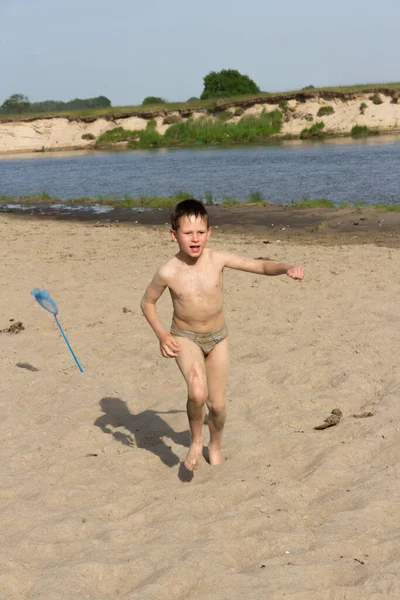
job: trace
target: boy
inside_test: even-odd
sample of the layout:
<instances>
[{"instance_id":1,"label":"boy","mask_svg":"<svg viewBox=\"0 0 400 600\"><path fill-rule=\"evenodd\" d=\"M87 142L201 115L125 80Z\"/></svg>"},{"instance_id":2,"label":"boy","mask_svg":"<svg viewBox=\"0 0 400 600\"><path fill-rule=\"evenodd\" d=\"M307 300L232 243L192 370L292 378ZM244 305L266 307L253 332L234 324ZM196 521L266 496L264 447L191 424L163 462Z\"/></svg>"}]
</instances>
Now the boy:
<instances>
[{"instance_id":1,"label":"boy","mask_svg":"<svg viewBox=\"0 0 400 600\"><path fill-rule=\"evenodd\" d=\"M212 466L222 463L221 440L226 416L225 393L227 382L229 358L227 332L223 312L223 271L225 267L266 275L280 275L285 274L294 279L303 279L303 268L274 262L243 258L227 252L205 249L211 233L207 211L202 203L191 198L176 204L171 217L171 236L180 249L176 255L160 268L147 288L141 302L142 312L159 339L161 354L167 358L175 358L186 382L188 391L187 412L191 434L191 444L184 465L190 471L199 469L203 450L202 430L205 414L205 404L209 408L208 423L210 434L209 461ZM170 292L173 305L172 325L169 333L164 329L157 315L156 303L167 287Z\"/></svg>"}]
</instances>

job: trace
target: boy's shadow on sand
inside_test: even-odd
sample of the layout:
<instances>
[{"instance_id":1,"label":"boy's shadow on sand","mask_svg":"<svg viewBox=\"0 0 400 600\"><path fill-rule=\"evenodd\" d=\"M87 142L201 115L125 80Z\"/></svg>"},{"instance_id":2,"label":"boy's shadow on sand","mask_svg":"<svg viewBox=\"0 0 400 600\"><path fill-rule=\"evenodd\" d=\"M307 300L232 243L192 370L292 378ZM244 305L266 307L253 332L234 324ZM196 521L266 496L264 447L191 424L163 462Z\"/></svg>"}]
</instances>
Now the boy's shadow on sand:
<instances>
[{"instance_id":1,"label":"boy's shadow on sand","mask_svg":"<svg viewBox=\"0 0 400 600\"><path fill-rule=\"evenodd\" d=\"M190 443L190 435L189 430L177 433L162 419L161 414L174 414L185 411L173 410L159 413L153 410L146 410L137 414L131 414L125 401L115 397L105 397L100 400L100 407L104 414L97 419L94 424L123 444L128 446L146 449L160 458L163 463L169 467L176 466L180 462L179 458L165 442L163 438L167 437L176 444L189 447ZM180 469L180 479L188 480L186 475L182 473ZM128 432L117 429L124 428Z\"/></svg>"}]
</instances>

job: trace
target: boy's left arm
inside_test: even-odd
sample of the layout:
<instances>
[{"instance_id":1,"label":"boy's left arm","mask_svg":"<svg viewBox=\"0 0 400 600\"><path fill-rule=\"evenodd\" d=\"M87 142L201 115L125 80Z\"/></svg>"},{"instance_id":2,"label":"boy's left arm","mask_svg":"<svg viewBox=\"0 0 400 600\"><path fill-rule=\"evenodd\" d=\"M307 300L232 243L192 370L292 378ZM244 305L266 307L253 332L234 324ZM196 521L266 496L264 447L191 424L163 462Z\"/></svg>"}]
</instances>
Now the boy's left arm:
<instances>
[{"instance_id":1,"label":"boy's left arm","mask_svg":"<svg viewBox=\"0 0 400 600\"><path fill-rule=\"evenodd\" d=\"M286 274L288 276L294 279L302 280L304 277L304 271L303 267L291 265L273 261L267 261L238 256L227 252L217 252L222 261L224 267L240 270L263 275L274 276Z\"/></svg>"}]
</instances>

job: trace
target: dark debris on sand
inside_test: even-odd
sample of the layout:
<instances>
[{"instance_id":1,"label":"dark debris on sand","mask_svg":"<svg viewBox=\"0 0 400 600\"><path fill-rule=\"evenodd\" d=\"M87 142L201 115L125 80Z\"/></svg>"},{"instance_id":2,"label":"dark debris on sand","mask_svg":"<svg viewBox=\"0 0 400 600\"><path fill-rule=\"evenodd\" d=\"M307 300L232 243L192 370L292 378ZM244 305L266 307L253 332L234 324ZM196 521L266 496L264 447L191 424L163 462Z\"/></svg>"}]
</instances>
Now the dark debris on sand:
<instances>
[{"instance_id":1,"label":"dark debris on sand","mask_svg":"<svg viewBox=\"0 0 400 600\"><path fill-rule=\"evenodd\" d=\"M340 422L342 416L342 412L340 409L336 408L331 411L331 415L328 416L324 421L324 423L318 426L314 427L314 430L323 430L330 427L335 426Z\"/></svg>"},{"instance_id":2,"label":"dark debris on sand","mask_svg":"<svg viewBox=\"0 0 400 600\"><path fill-rule=\"evenodd\" d=\"M20 321L14 321L14 319L9 319L12 323L9 327L4 329L0 330L0 333L6 333L17 334L24 330L25 328L22 322Z\"/></svg>"}]
</instances>

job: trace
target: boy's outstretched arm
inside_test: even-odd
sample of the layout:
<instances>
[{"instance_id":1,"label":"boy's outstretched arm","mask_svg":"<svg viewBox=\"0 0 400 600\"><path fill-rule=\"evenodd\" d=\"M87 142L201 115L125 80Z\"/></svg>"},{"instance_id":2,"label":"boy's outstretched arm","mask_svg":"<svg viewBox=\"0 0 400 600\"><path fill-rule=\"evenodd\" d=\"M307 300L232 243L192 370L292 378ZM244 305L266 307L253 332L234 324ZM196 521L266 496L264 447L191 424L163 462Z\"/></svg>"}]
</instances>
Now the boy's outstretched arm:
<instances>
[{"instance_id":1,"label":"boy's outstretched arm","mask_svg":"<svg viewBox=\"0 0 400 600\"><path fill-rule=\"evenodd\" d=\"M302 280L304 277L304 271L303 267L291 265L273 261L268 261L256 259L252 259L235 255L227 252L218 252L223 262L223 266L234 269L263 275L274 276L286 274L288 276L294 279Z\"/></svg>"},{"instance_id":2,"label":"boy's outstretched arm","mask_svg":"<svg viewBox=\"0 0 400 600\"><path fill-rule=\"evenodd\" d=\"M167 284L160 271L158 271L147 288L142 298L140 306L145 317L159 340L161 353L164 357L169 358L176 357L179 353L179 346L169 332L165 330L158 316L156 305L156 303L166 289Z\"/></svg>"}]
</instances>

